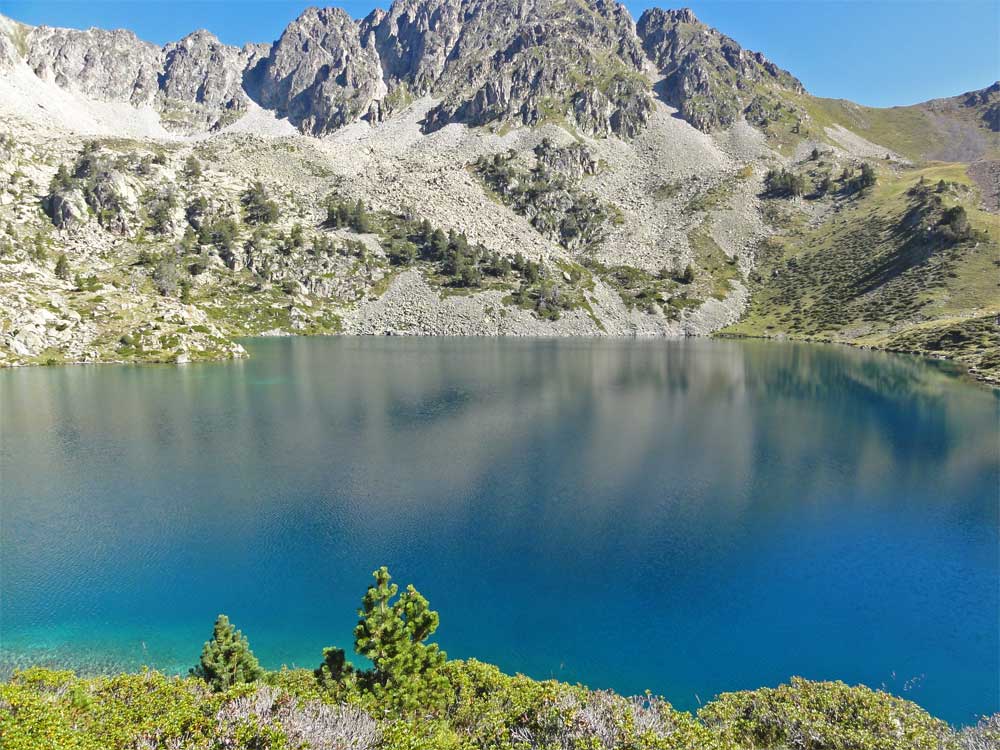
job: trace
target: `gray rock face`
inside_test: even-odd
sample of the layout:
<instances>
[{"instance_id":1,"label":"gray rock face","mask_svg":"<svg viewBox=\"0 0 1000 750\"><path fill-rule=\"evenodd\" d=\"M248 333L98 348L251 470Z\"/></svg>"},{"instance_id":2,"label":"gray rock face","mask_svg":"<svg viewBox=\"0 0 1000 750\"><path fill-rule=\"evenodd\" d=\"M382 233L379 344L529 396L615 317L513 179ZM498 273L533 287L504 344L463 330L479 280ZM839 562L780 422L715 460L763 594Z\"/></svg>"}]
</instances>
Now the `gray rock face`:
<instances>
[{"instance_id":1,"label":"gray rock face","mask_svg":"<svg viewBox=\"0 0 1000 750\"><path fill-rule=\"evenodd\" d=\"M86 221L88 217L87 204L85 197L82 191L78 189L71 189L58 191L46 197L44 204L45 210L52 219L55 226L62 229L77 225Z\"/></svg>"},{"instance_id":2,"label":"gray rock face","mask_svg":"<svg viewBox=\"0 0 1000 750\"><path fill-rule=\"evenodd\" d=\"M377 51L372 46L364 47L361 42L360 28L344 10L333 8L318 9L310 8L288 26L264 63L260 83L260 99L262 104L287 117L303 131L318 135L334 130L366 114L383 87Z\"/></svg>"},{"instance_id":3,"label":"gray rock face","mask_svg":"<svg viewBox=\"0 0 1000 750\"><path fill-rule=\"evenodd\" d=\"M26 52L26 39L29 28L19 23L0 15L0 70L9 68L22 58Z\"/></svg>"},{"instance_id":4,"label":"gray rock face","mask_svg":"<svg viewBox=\"0 0 1000 750\"><path fill-rule=\"evenodd\" d=\"M443 73L450 57L463 32L466 3L461 0L397 0L387 13L376 9L363 23L363 33L372 35L372 41L379 55L384 79L390 90L403 86L412 93L419 96L430 92Z\"/></svg>"},{"instance_id":5,"label":"gray rock face","mask_svg":"<svg viewBox=\"0 0 1000 750\"><path fill-rule=\"evenodd\" d=\"M648 82L641 72L644 60L630 16L621 4L600 0L567 9L567 5L548 0L517 2L510 0L470 0L463 4L463 23L433 90L444 99L440 105L429 113L425 127L429 132L455 120L477 126L496 121L517 121L530 126L546 120L565 121L591 134L631 136L640 129L652 108Z\"/></svg>"},{"instance_id":6,"label":"gray rock face","mask_svg":"<svg viewBox=\"0 0 1000 750\"><path fill-rule=\"evenodd\" d=\"M248 53L223 44L210 32L200 29L179 41L165 45L163 71L159 78L159 87L163 97L219 108L244 108L247 100L242 84L243 73L248 61Z\"/></svg>"},{"instance_id":7,"label":"gray rock face","mask_svg":"<svg viewBox=\"0 0 1000 750\"><path fill-rule=\"evenodd\" d=\"M597 173L598 163L587 147L577 142L564 147L557 146L554 142L545 137L533 151L539 163L549 171L560 174L572 179L577 180L585 176L591 176Z\"/></svg>"},{"instance_id":8,"label":"gray rock face","mask_svg":"<svg viewBox=\"0 0 1000 750\"><path fill-rule=\"evenodd\" d=\"M765 94L768 89L777 88L803 93L802 84L795 78L766 59L762 54L744 49L733 40L699 21L689 9L669 10L654 8L643 12L636 27L645 52L664 77L659 93L692 125L704 131L733 124L740 115L749 110L766 114L768 108Z\"/></svg>"},{"instance_id":9,"label":"gray rock face","mask_svg":"<svg viewBox=\"0 0 1000 750\"><path fill-rule=\"evenodd\" d=\"M163 54L160 48L140 40L131 31L91 29L84 31L43 27L34 28L29 34L26 61L39 77L54 81L60 86L77 90L90 98L106 101L124 101L135 105L150 104L158 92L158 76L162 68Z\"/></svg>"},{"instance_id":10,"label":"gray rock face","mask_svg":"<svg viewBox=\"0 0 1000 750\"><path fill-rule=\"evenodd\" d=\"M124 235L130 232L133 224L137 219L138 195L122 172L112 168L100 170L92 179L85 193L88 203L95 211L102 226L111 231Z\"/></svg>"},{"instance_id":11,"label":"gray rock face","mask_svg":"<svg viewBox=\"0 0 1000 750\"><path fill-rule=\"evenodd\" d=\"M158 106L166 127L189 131L219 128L239 117L254 100L310 134L323 135L362 117L378 122L417 96L431 94L441 101L427 114L423 127L427 133L454 121L472 125L561 123L592 135L632 138L640 132L653 109L652 91L645 72L650 59L664 77L659 93L691 123L704 130L730 125L742 114L755 121L766 119L773 104L765 94L774 87L801 92L801 83L756 53L743 50L736 42L699 22L689 10L644 12L637 28L625 7L614 0L583 0L568 4L560 0L396 0L388 11L375 10L360 24L339 8L308 9L289 25L275 44L229 47L204 30L161 48L138 40L132 32L22 27L0 16L0 62L24 58L39 75L92 98Z\"/></svg>"},{"instance_id":12,"label":"gray rock face","mask_svg":"<svg viewBox=\"0 0 1000 750\"><path fill-rule=\"evenodd\" d=\"M988 129L994 132L1000 132L1000 82L996 82L990 86L980 90L967 93L963 104L967 107L980 109L982 113L982 120Z\"/></svg>"}]
</instances>

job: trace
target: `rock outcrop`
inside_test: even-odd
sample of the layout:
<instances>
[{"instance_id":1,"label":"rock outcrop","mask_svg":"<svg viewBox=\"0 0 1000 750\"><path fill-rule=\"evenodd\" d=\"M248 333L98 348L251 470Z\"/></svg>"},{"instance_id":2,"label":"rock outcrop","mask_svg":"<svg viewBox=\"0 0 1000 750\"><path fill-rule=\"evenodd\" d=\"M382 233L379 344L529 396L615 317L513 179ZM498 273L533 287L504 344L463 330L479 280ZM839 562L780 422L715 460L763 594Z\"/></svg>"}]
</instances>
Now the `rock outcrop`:
<instances>
[{"instance_id":1,"label":"rock outcrop","mask_svg":"<svg viewBox=\"0 0 1000 750\"><path fill-rule=\"evenodd\" d=\"M532 126L544 121L565 122L590 134L634 137L653 110L649 83L643 74L644 58L630 17L622 4L601 0L576 6L568 13L566 5L548 0L526 3L503 0L481 0L465 4L464 20L455 45L433 89L443 100L429 115L424 130L431 131L449 122L464 122L475 126L503 120Z\"/></svg>"},{"instance_id":2,"label":"rock outcrop","mask_svg":"<svg viewBox=\"0 0 1000 750\"><path fill-rule=\"evenodd\" d=\"M51 218L55 226L61 229L65 229L86 221L88 217L87 202L83 191L77 188L59 189L44 198L42 207Z\"/></svg>"},{"instance_id":3,"label":"rock outcrop","mask_svg":"<svg viewBox=\"0 0 1000 750\"><path fill-rule=\"evenodd\" d=\"M26 54L26 37L29 28L0 14L0 70L7 69L11 67Z\"/></svg>"},{"instance_id":4,"label":"rock outcrop","mask_svg":"<svg viewBox=\"0 0 1000 750\"><path fill-rule=\"evenodd\" d=\"M378 55L372 45L362 45L359 25L343 10L335 8L310 8L288 26L262 65L259 86L260 101L264 106L275 110L305 132L320 135L336 129L367 114L374 99L384 92Z\"/></svg>"},{"instance_id":5,"label":"rock outcrop","mask_svg":"<svg viewBox=\"0 0 1000 750\"><path fill-rule=\"evenodd\" d=\"M192 33L177 42L168 44L164 49L164 68L160 80L160 89L165 97L216 107L230 108L244 104L246 97L242 88L242 77L246 64L246 54L234 48L223 44L214 35L204 29Z\"/></svg>"},{"instance_id":6,"label":"rock outcrop","mask_svg":"<svg viewBox=\"0 0 1000 750\"><path fill-rule=\"evenodd\" d=\"M667 10L653 8L645 11L639 19L637 30L644 50L663 77L658 90L668 104L677 108L683 118L699 129L705 131L732 125L742 114L749 113L751 121L767 116L770 109L767 94L774 88L798 93L805 92L802 84L793 76L766 59L762 54L743 49L737 42L699 21L689 9Z\"/></svg>"},{"instance_id":7,"label":"rock outcrop","mask_svg":"<svg viewBox=\"0 0 1000 750\"><path fill-rule=\"evenodd\" d=\"M399 0L392 4L388 12L375 10L362 23L362 36L370 38L378 53L385 82L390 92L402 90L417 97L430 93L444 72L446 65L453 54L465 27L466 3L461 0Z\"/></svg>"},{"instance_id":8,"label":"rock outcrop","mask_svg":"<svg viewBox=\"0 0 1000 750\"><path fill-rule=\"evenodd\" d=\"M986 88L964 94L964 106L980 110L982 120L991 131L1000 133L1000 80Z\"/></svg>"},{"instance_id":9,"label":"rock outcrop","mask_svg":"<svg viewBox=\"0 0 1000 750\"><path fill-rule=\"evenodd\" d=\"M89 98L104 101L123 101L135 105L151 104L159 92L159 78L163 65L163 52L158 46L139 40L132 31L99 29L75 30L41 26L31 30L27 37L26 62L40 79L53 81L61 87L77 91Z\"/></svg>"}]
</instances>

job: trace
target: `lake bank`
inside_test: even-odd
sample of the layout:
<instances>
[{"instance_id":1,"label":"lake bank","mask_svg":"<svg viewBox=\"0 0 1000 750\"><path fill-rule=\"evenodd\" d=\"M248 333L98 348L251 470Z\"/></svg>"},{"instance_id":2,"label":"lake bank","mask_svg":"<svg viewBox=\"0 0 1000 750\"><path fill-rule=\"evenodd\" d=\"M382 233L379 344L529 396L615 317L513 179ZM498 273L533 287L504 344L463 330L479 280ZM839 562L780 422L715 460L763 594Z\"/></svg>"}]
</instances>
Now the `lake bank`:
<instances>
[{"instance_id":1,"label":"lake bank","mask_svg":"<svg viewBox=\"0 0 1000 750\"><path fill-rule=\"evenodd\" d=\"M964 363L960 355L931 349L889 347L847 340L820 339L790 335L782 333L773 335L722 331L704 335L662 336L654 334L634 336L603 334L599 332L556 334L507 334L499 336L471 333L439 334L392 331L379 334L353 334L335 333L313 334L278 332L261 336L237 337L230 346L186 353L182 358L173 353L163 357L159 351L130 350L128 357L88 358L74 360L61 357L46 358L40 357L35 360L19 362L0 362L0 370L19 367L92 364L189 364L197 362L221 362L244 358L249 356L240 342L260 338L295 336L304 338L323 337L362 337L377 336L423 338L471 338L550 339L559 340L568 338L652 341L661 340L665 341L691 338L760 340L778 342L790 341L819 345L831 344L924 358L928 360L950 362L970 378L992 388L1000 388L1000 370L992 366L982 369Z\"/></svg>"}]
</instances>

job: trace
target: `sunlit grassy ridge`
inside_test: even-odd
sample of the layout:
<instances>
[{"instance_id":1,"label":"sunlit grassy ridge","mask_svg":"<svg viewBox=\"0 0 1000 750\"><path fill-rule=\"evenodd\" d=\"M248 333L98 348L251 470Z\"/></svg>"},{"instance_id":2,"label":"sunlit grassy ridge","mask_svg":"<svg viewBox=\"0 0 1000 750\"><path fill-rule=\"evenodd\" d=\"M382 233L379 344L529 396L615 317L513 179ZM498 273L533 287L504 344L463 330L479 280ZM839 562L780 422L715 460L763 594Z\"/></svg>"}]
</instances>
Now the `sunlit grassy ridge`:
<instances>
[{"instance_id":1,"label":"sunlit grassy ridge","mask_svg":"<svg viewBox=\"0 0 1000 750\"><path fill-rule=\"evenodd\" d=\"M748 316L725 333L758 336L785 334L798 338L858 344L956 358L986 380L1000 377L997 353L1000 348L1000 334L992 322L999 313L1000 218L979 208L978 193L963 164L934 164L896 174L884 168L875 187L837 202L835 213L816 224L791 210L782 234L772 237L763 252ZM963 227L959 233L952 231L952 220Z\"/></svg>"}]
</instances>

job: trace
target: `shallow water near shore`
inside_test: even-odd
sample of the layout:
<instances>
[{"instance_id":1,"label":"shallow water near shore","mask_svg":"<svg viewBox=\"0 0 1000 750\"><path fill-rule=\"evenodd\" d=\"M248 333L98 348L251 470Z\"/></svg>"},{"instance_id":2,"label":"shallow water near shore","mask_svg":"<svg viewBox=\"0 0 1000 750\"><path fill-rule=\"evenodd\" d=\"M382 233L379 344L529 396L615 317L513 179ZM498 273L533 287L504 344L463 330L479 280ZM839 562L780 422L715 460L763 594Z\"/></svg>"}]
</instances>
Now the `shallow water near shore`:
<instances>
[{"instance_id":1,"label":"shallow water near shore","mask_svg":"<svg viewBox=\"0 0 1000 750\"><path fill-rule=\"evenodd\" d=\"M957 725L1000 709L998 399L994 393L915 358L841 348L758 341L685 341L338 338L250 340L247 361L189 366L40 368L0 372L0 663L4 670L34 662L101 672L148 665L175 672L193 665L219 611L244 631L265 667L317 665L324 645L351 646L356 610L373 569L386 563L399 583L413 582L442 615L436 639L452 657L475 657L514 671L632 693L649 689L690 710L723 691L779 684L793 675L883 686Z\"/></svg>"}]
</instances>

